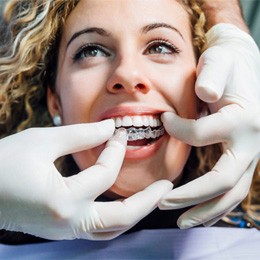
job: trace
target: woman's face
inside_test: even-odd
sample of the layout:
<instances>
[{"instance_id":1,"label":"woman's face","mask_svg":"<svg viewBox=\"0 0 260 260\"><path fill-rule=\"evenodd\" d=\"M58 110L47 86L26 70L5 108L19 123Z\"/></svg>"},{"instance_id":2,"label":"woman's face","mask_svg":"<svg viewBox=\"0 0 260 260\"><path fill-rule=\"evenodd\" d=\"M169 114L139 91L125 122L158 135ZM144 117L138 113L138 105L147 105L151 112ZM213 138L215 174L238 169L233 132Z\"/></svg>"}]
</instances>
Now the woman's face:
<instances>
[{"instance_id":1,"label":"woman's face","mask_svg":"<svg viewBox=\"0 0 260 260\"><path fill-rule=\"evenodd\" d=\"M139 132L139 135L131 135L132 141L128 143L125 159L119 176L115 184L111 187L110 191L120 196L128 196L146 187L157 180L166 179L178 182L190 151L190 147L165 133L160 120L161 113L174 110L181 116L187 118L195 118L197 114L197 100L194 93L194 88L196 61L191 40L191 32L188 15L179 3L173 0L81 0L72 12L65 23L59 50L56 84L56 94L50 92L48 99L51 114L58 113L62 116L63 124L70 124L86 122L95 122L110 118L115 119L117 127L131 128L130 132ZM94 164L103 147L77 153L72 155L81 170L89 167Z\"/></svg>"}]
</instances>

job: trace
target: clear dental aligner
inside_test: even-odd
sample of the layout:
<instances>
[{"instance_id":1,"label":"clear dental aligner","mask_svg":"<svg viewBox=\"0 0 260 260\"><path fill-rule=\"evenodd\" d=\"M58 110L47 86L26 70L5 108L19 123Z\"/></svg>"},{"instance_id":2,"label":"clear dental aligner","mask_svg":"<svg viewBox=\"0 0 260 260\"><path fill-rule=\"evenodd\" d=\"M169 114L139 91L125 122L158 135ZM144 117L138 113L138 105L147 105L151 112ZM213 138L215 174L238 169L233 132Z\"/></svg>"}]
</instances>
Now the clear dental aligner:
<instances>
[{"instance_id":1,"label":"clear dental aligner","mask_svg":"<svg viewBox=\"0 0 260 260\"><path fill-rule=\"evenodd\" d=\"M133 127L126 129L127 131L127 140L130 141L134 141L138 140L147 139L153 138L154 139L159 137L163 135L165 131L163 126L162 126L158 129L156 129L152 130L151 127L143 128L137 128Z\"/></svg>"}]
</instances>

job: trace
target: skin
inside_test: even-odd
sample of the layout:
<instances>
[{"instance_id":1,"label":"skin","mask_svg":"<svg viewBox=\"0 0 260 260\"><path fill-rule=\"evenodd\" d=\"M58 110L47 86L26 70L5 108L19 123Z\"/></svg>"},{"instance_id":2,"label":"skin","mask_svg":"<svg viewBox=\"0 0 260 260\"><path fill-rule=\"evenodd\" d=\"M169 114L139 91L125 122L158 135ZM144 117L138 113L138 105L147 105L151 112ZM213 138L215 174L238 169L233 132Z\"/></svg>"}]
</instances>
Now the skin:
<instances>
[{"instance_id":1,"label":"skin","mask_svg":"<svg viewBox=\"0 0 260 260\"><path fill-rule=\"evenodd\" d=\"M180 4L172 0L110 0L108 5L106 0L82 0L71 13L64 25L59 51L56 85L56 93L48 92L48 104L51 115L60 114L64 125L85 122L95 122L110 117L113 113L123 115L147 114L156 112L175 111L181 116L187 118L197 118L198 102L194 92L196 61L191 39L191 34L188 15ZM118 196L127 197L143 189L156 180L167 179L177 184L190 152L190 146L166 134L161 139L156 151L140 159L135 151L127 151L131 156L126 157L116 182L109 191L109 197ZM74 154L73 157L81 170L88 168L95 163L102 147ZM105 51L97 49L77 55L81 47L90 43L97 43L103 46ZM75 36L75 33L90 27L101 28L102 32L96 30ZM157 24L155 28L144 29L148 25ZM172 26L167 29L162 23ZM75 61L75 54L79 59ZM177 47L179 53L175 53ZM157 38L161 39L159 44Z\"/></svg>"},{"instance_id":2,"label":"skin","mask_svg":"<svg viewBox=\"0 0 260 260\"><path fill-rule=\"evenodd\" d=\"M240 1L236 0L228 0L230 1L222 0L201 0L201 6L205 13L207 18L207 28L209 29L216 24L221 23L230 23L235 25L246 32L250 32L243 18L242 11L240 5Z\"/></svg>"}]
</instances>

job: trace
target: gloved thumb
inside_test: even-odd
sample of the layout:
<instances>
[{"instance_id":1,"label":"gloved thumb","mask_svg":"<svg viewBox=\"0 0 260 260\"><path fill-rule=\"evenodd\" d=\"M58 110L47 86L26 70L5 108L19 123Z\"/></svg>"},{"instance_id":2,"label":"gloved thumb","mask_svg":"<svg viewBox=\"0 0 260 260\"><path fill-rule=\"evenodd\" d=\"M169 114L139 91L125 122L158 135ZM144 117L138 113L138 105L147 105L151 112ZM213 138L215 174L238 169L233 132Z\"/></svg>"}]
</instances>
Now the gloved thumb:
<instances>
[{"instance_id":1,"label":"gloved thumb","mask_svg":"<svg viewBox=\"0 0 260 260\"><path fill-rule=\"evenodd\" d=\"M230 54L222 47L215 46L208 49L201 55L197 68L197 79L195 85L195 91L198 97L202 100L208 103L213 103L219 100L222 96L224 91L228 76L232 67L232 60Z\"/></svg>"},{"instance_id":2,"label":"gloved thumb","mask_svg":"<svg viewBox=\"0 0 260 260\"><path fill-rule=\"evenodd\" d=\"M105 142L113 135L115 129L115 125L114 120L110 119L95 123L79 124L47 128L45 129L44 136L39 138L44 138L45 142L47 146L46 156L50 156L53 161L59 157L64 155L73 153L84 150L90 149L99 145Z\"/></svg>"}]
</instances>

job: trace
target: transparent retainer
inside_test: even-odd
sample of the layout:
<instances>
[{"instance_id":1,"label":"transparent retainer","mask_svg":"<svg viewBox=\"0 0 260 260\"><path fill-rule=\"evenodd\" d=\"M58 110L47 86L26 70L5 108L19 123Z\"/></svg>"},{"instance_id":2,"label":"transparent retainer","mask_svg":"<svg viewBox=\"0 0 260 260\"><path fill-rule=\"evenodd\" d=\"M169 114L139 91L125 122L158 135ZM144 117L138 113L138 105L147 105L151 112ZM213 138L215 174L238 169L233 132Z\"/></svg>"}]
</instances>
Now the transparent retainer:
<instances>
[{"instance_id":1,"label":"transparent retainer","mask_svg":"<svg viewBox=\"0 0 260 260\"><path fill-rule=\"evenodd\" d=\"M143 128L137 128L133 127L126 129L127 131L127 140L130 141L134 141L144 139L148 139L152 138L154 139L159 137L163 135L165 131L164 127L162 126L158 129L156 129L152 130L151 127Z\"/></svg>"}]
</instances>

